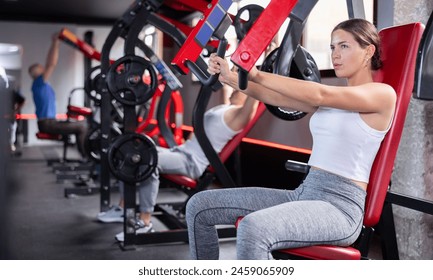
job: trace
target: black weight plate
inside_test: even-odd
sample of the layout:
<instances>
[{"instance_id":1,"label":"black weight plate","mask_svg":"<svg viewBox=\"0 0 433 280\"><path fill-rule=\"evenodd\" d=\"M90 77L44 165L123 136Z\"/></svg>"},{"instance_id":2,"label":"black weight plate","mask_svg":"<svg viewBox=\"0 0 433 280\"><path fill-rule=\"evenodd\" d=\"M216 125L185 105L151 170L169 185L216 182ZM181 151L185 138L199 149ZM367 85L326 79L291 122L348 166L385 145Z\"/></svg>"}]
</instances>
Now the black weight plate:
<instances>
[{"instance_id":1,"label":"black weight plate","mask_svg":"<svg viewBox=\"0 0 433 280\"><path fill-rule=\"evenodd\" d=\"M142 134L131 133L118 136L110 146L108 152L108 160L110 169L113 175L120 180L129 183L136 183L144 180L151 176L157 165L157 151L154 142L148 137Z\"/></svg>"},{"instance_id":2,"label":"black weight plate","mask_svg":"<svg viewBox=\"0 0 433 280\"><path fill-rule=\"evenodd\" d=\"M264 9L262 6L254 4L250 4L241 8L236 15L233 24L235 28L237 39L240 41L244 38Z\"/></svg>"},{"instance_id":3,"label":"black weight plate","mask_svg":"<svg viewBox=\"0 0 433 280\"><path fill-rule=\"evenodd\" d=\"M117 60L111 65L107 74L107 78L106 80L109 91L116 100L125 105L133 106L143 104L154 95L158 81L156 71L153 65L147 60L145 58L133 55L127 55ZM145 76L149 77L144 79Z\"/></svg>"},{"instance_id":4,"label":"black weight plate","mask_svg":"<svg viewBox=\"0 0 433 280\"><path fill-rule=\"evenodd\" d=\"M304 117L307 113L299 111L296 111L282 107L265 104L268 111L278 118L289 121L293 121L298 120ZM276 59L278 55L278 48L276 48L267 56L261 66L260 70L271 73L273 73L274 69L273 67ZM305 75L302 74L293 60L290 66L290 77L301 79L305 79ZM302 48L299 50L305 52L306 56L308 60L308 65L311 65L312 70L314 74L320 77L320 73L318 73L317 67L312 57L306 51Z\"/></svg>"},{"instance_id":5,"label":"black weight plate","mask_svg":"<svg viewBox=\"0 0 433 280\"><path fill-rule=\"evenodd\" d=\"M87 138L85 144L86 153L87 153L90 159L97 163L99 163L101 158L101 131L100 127L95 127L88 133ZM119 136L119 132L114 129L111 129L111 132L110 139Z\"/></svg>"},{"instance_id":6,"label":"black weight plate","mask_svg":"<svg viewBox=\"0 0 433 280\"><path fill-rule=\"evenodd\" d=\"M84 86L85 91L88 97L95 102L96 105L100 105L101 99L101 89L103 88L105 81L102 77L101 73L99 72L101 71L100 66L96 66L91 69L86 79Z\"/></svg>"}]
</instances>

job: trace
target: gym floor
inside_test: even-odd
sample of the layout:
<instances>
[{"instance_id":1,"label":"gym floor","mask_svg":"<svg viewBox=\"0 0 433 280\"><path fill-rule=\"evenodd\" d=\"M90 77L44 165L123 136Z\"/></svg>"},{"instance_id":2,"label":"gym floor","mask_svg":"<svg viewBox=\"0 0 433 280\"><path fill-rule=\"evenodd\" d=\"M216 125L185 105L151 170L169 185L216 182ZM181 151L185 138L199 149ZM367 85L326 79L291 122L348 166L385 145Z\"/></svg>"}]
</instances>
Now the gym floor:
<instances>
[{"instance_id":1,"label":"gym floor","mask_svg":"<svg viewBox=\"0 0 433 280\"><path fill-rule=\"evenodd\" d=\"M104 224L97 221L96 217L100 208L100 195L96 194L66 198L64 194L65 188L75 187L72 182L58 182L56 175L51 167L47 164L47 160L62 154L62 146L52 145L41 146L23 147L21 156L13 158L12 162L14 182L10 190L12 190L8 214L9 220L9 251L10 259L23 260L102 260L106 259L119 260L141 260L145 259L164 260L189 259L189 251L188 244L184 243L141 245L136 245L134 250L122 250L113 237L122 230L122 224L118 223ZM221 259L235 259L235 239L226 239L221 242ZM175 189L161 189L158 201L176 201L185 198L185 194ZM164 225L158 221L154 219L154 230L164 229ZM111 200L113 204L118 203L119 193L111 193ZM71 147L68 151L68 158L75 158Z\"/></svg>"},{"instance_id":2,"label":"gym floor","mask_svg":"<svg viewBox=\"0 0 433 280\"><path fill-rule=\"evenodd\" d=\"M65 197L64 192L65 188L73 188L74 184L68 181L58 182L52 167L47 164L48 160L62 157L62 146L54 144L28 147L22 147L20 156L13 157L11 162L13 182L10 187L11 192L8 209L9 259L22 260L170 260L189 259L189 251L188 244L182 243L138 245L132 250L122 250L113 237L122 230L122 224L118 223L104 224L97 221L96 217L100 208L100 198L99 194ZM185 194L177 189L161 188L158 198L158 202L170 202L183 201ZM220 259L236 259L235 244L235 239L231 238L220 241ZM369 256L374 259L381 259L380 244L374 239ZM162 230L166 227L155 218L153 222L155 230ZM120 194L115 192L111 194L111 204L117 204ZM74 158L73 149L69 148L68 153L68 158Z\"/></svg>"}]
</instances>

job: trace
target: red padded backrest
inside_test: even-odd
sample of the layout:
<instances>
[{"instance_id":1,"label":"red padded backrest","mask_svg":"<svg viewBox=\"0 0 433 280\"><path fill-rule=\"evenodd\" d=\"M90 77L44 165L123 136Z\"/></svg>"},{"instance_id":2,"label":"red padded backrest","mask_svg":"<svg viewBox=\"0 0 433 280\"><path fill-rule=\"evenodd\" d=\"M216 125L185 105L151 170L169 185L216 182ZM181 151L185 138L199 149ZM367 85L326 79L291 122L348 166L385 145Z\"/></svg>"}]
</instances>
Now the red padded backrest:
<instances>
[{"instance_id":1,"label":"red padded backrest","mask_svg":"<svg viewBox=\"0 0 433 280\"><path fill-rule=\"evenodd\" d=\"M378 82L382 82L390 85L394 88L397 94L397 98L396 109L392 125L379 150L373 165L370 176L370 180L367 192L364 221L364 225L371 227L377 224L380 218L385 198L390 181L395 159L402 133L409 103L412 95L414 83L415 65L418 47L424 28L421 23L412 23L410 24L396 26L384 29L380 33L382 45L381 47L383 63L383 67L375 73L374 80Z\"/></svg>"}]
</instances>

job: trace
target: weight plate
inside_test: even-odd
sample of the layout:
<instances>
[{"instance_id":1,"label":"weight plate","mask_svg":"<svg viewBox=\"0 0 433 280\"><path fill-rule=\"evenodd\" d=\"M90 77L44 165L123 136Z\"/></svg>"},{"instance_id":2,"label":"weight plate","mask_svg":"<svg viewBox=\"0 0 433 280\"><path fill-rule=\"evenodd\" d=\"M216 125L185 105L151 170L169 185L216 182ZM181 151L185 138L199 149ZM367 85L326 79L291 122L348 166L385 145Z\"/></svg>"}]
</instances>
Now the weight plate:
<instances>
[{"instance_id":1,"label":"weight plate","mask_svg":"<svg viewBox=\"0 0 433 280\"><path fill-rule=\"evenodd\" d=\"M305 80L320 81L320 73L317 67L313 58L305 49L301 47L298 51L302 51L307 61L306 65L307 65L306 69L300 69L296 64L294 59L290 66L290 72L289 76L295 78ZM275 116L279 118L284 120L291 121L298 120L304 117L307 113L299 111L295 111L287 108L265 104L267 109ZM278 48L276 48L266 57L260 69L263 71L273 73L274 69L274 64L276 59L278 55Z\"/></svg>"},{"instance_id":2,"label":"weight plate","mask_svg":"<svg viewBox=\"0 0 433 280\"><path fill-rule=\"evenodd\" d=\"M135 183L143 181L152 175L157 165L157 151L154 142L148 137L144 135L135 133L130 133L118 136L110 146L108 152L108 161L111 172L118 179L128 183Z\"/></svg>"},{"instance_id":3,"label":"weight plate","mask_svg":"<svg viewBox=\"0 0 433 280\"><path fill-rule=\"evenodd\" d=\"M156 71L153 65L147 60L145 58L133 55L127 55L117 60L111 65L107 74L107 78L106 80L109 91L116 100L125 105L133 106L143 104L154 95L158 81Z\"/></svg>"},{"instance_id":4,"label":"weight plate","mask_svg":"<svg viewBox=\"0 0 433 280\"><path fill-rule=\"evenodd\" d=\"M260 15L264 9L262 6L254 4L250 4L241 8L236 15L233 24L235 28L237 39L240 41L244 38L252 26Z\"/></svg>"},{"instance_id":5,"label":"weight plate","mask_svg":"<svg viewBox=\"0 0 433 280\"><path fill-rule=\"evenodd\" d=\"M105 81L102 77L101 72L100 66L96 66L91 69L86 79L84 87L85 91L87 95L91 100L95 102L96 105L100 105L101 99L101 89L103 88Z\"/></svg>"}]
</instances>

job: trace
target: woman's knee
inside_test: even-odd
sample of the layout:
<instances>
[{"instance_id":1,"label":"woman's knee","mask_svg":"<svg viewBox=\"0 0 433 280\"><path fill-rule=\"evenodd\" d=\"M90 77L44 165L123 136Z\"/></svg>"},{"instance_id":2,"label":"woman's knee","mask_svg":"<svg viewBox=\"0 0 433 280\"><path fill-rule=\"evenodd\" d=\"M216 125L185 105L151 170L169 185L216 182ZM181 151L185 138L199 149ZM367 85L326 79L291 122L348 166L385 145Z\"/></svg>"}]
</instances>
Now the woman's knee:
<instances>
[{"instance_id":1,"label":"woman's knee","mask_svg":"<svg viewBox=\"0 0 433 280\"><path fill-rule=\"evenodd\" d=\"M186 207L186 215L188 219L188 216L194 216L205 208L205 204L203 203L203 199L206 199L207 194L207 191L202 191L195 194L191 197L188 199Z\"/></svg>"},{"instance_id":2,"label":"woman's knee","mask_svg":"<svg viewBox=\"0 0 433 280\"><path fill-rule=\"evenodd\" d=\"M252 243L263 242L269 234L267 227L264 227L260 217L254 213L252 213L242 218L238 225L237 234L238 240L248 240L252 242Z\"/></svg>"},{"instance_id":3,"label":"woman's knee","mask_svg":"<svg viewBox=\"0 0 433 280\"><path fill-rule=\"evenodd\" d=\"M272 234L263 224L257 216L251 214L244 217L241 221L238 226L237 233L237 255L238 259L272 259L271 250L271 242L270 238Z\"/></svg>"},{"instance_id":4,"label":"woman's knee","mask_svg":"<svg viewBox=\"0 0 433 280\"><path fill-rule=\"evenodd\" d=\"M200 221L204 223L208 223L210 219L213 219L212 215L215 215L215 212L210 210L214 209L215 205L219 205L218 200L218 196L216 196L214 190L205 190L197 193L192 196L188 201L186 207L186 219L190 221L194 220L195 222Z\"/></svg>"}]
</instances>

